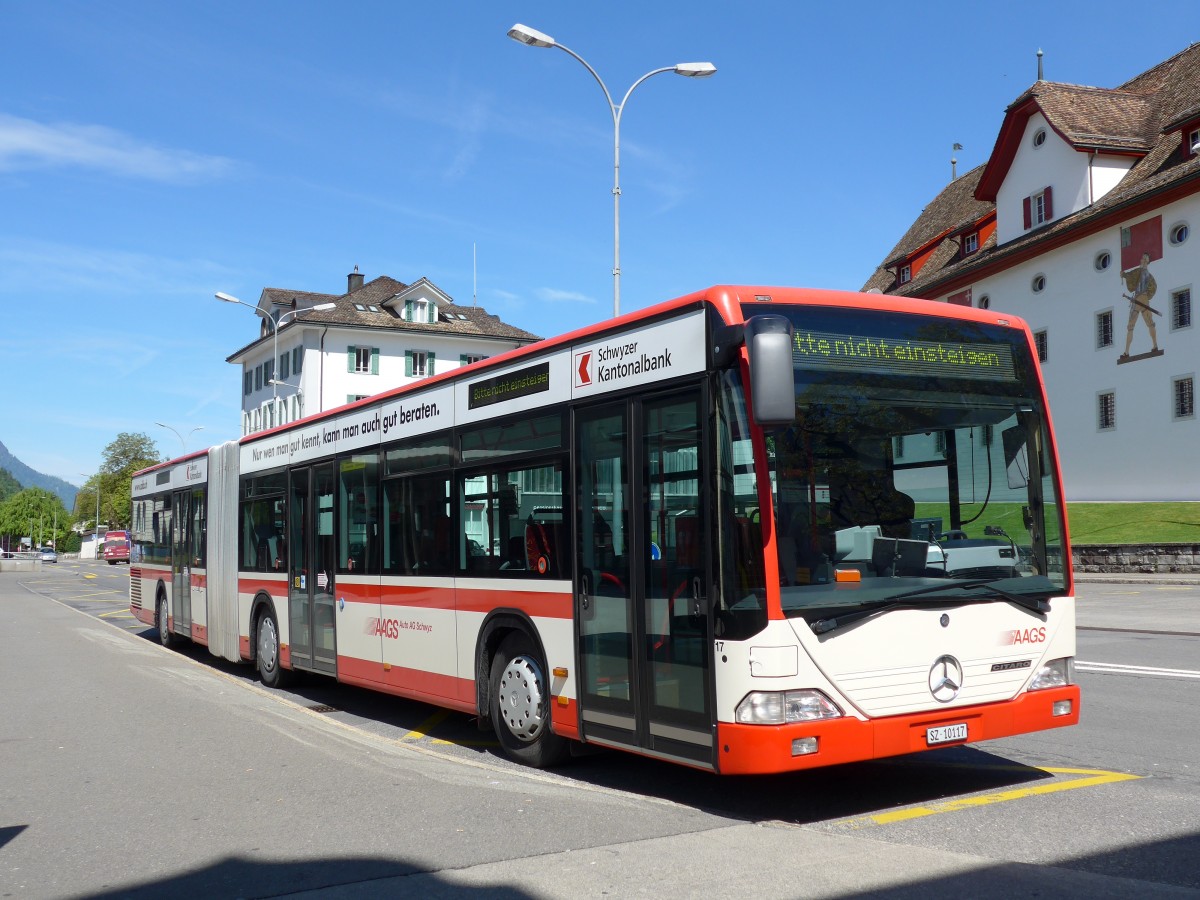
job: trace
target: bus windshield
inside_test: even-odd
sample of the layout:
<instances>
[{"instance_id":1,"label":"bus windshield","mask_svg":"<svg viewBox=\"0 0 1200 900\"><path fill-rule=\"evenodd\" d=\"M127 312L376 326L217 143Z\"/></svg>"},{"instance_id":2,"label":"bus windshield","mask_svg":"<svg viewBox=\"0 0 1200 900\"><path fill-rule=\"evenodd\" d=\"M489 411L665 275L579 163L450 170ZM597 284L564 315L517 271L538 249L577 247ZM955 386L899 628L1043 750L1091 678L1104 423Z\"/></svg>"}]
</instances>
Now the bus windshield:
<instances>
[{"instance_id":1,"label":"bus windshield","mask_svg":"<svg viewBox=\"0 0 1200 900\"><path fill-rule=\"evenodd\" d=\"M1030 604L1064 592L1063 531L1050 437L1038 374L1022 330L970 321L899 312L783 307L794 328L793 355L797 416L794 425L767 430L767 447L774 506L783 609L787 615L816 619L832 609L841 616L848 608L895 604L920 605L1017 600Z\"/></svg>"}]
</instances>

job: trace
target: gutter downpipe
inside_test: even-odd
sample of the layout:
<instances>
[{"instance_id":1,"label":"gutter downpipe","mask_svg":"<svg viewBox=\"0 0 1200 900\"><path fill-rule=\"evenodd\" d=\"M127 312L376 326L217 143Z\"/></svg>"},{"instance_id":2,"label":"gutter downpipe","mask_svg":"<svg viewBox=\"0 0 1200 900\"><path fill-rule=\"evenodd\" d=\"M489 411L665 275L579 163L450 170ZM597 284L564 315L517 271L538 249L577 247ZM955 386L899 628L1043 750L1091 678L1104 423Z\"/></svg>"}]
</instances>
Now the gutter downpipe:
<instances>
[{"instance_id":1,"label":"gutter downpipe","mask_svg":"<svg viewBox=\"0 0 1200 900\"><path fill-rule=\"evenodd\" d=\"M323 386L324 364L324 350L325 338L328 331L328 325L323 330L320 338L319 347L319 358L320 362L319 367L318 392L318 412L323 412Z\"/></svg>"}]
</instances>

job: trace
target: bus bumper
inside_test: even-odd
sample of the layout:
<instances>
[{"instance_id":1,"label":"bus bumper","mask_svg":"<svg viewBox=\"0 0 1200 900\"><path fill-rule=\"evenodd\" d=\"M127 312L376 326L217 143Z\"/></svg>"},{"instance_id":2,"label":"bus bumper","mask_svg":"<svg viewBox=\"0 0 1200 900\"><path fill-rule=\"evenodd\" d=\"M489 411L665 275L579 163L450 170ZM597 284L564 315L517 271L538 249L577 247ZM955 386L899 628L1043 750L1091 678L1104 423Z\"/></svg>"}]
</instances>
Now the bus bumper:
<instances>
[{"instance_id":1,"label":"bus bumper","mask_svg":"<svg viewBox=\"0 0 1200 900\"><path fill-rule=\"evenodd\" d=\"M866 720L849 717L821 721L772 726L718 722L718 771L727 774L761 774L785 772L912 753L1078 724L1081 694L1077 684L1064 687L1024 693L1010 701ZM926 737L930 728L963 723L967 725L966 740L930 746ZM817 751L800 755L793 754L793 742L807 738L817 738ZM1051 711L1059 701L1070 701L1070 712L1055 716Z\"/></svg>"}]
</instances>

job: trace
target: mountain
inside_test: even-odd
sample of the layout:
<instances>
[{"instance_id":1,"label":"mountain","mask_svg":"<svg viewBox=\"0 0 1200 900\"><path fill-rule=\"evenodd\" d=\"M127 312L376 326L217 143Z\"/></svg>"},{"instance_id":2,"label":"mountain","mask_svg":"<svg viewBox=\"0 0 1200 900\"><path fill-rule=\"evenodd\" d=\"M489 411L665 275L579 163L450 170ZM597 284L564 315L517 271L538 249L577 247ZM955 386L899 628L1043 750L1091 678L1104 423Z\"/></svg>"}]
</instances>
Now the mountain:
<instances>
[{"instance_id":1,"label":"mountain","mask_svg":"<svg viewBox=\"0 0 1200 900\"><path fill-rule=\"evenodd\" d=\"M11 454L5 445L0 441L0 469L5 469L21 484L22 488L35 487L42 488L58 496L68 511L73 511L75 496L78 489L61 478L46 475L36 471Z\"/></svg>"}]
</instances>

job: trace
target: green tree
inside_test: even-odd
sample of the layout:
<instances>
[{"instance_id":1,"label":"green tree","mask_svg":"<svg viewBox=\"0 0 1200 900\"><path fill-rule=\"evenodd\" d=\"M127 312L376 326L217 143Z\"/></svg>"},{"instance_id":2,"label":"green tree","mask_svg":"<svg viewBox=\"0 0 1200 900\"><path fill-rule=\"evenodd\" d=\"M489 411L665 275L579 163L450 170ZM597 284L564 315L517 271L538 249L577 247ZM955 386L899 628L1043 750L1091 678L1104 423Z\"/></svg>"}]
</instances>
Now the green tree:
<instances>
[{"instance_id":1,"label":"green tree","mask_svg":"<svg viewBox=\"0 0 1200 900\"><path fill-rule=\"evenodd\" d=\"M90 523L95 517L97 489L100 495L100 525L128 528L131 518L131 505L130 488L133 473L163 461L154 443L146 434L122 432L105 448L99 472L90 478L76 496L74 514L77 521Z\"/></svg>"},{"instance_id":2,"label":"green tree","mask_svg":"<svg viewBox=\"0 0 1200 900\"><path fill-rule=\"evenodd\" d=\"M6 469L0 468L0 503L19 492L22 488L19 482Z\"/></svg>"},{"instance_id":3,"label":"green tree","mask_svg":"<svg viewBox=\"0 0 1200 900\"><path fill-rule=\"evenodd\" d=\"M0 534L9 539L9 546L15 545L18 539L24 536L31 536L35 546L41 546L53 542L57 547L69 532L72 521L69 513L57 496L41 488L27 488L12 496L0 504Z\"/></svg>"}]
</instances>

